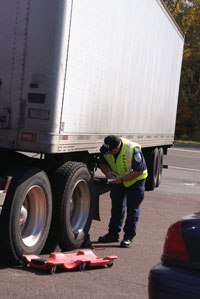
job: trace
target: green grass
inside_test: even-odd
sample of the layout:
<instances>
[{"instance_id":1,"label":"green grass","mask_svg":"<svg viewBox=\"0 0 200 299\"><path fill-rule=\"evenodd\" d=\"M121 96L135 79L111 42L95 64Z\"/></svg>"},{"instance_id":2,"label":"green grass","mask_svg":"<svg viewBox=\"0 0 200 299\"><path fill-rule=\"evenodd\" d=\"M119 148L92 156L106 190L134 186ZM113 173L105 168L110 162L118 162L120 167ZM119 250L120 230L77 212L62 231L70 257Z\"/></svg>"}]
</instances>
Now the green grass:
<instances>
[{"instance_id":1,"label":"green grass","mask_svg":"<svg viewBox=\"0 0 200 299\"><path fill-rule=\"evenodd\" d=\"M198 141L187 140L183 140L175 139L176 144L177 143L190 144L196 145L200 145L200 142Z\"/></svg>"}]
</instances>

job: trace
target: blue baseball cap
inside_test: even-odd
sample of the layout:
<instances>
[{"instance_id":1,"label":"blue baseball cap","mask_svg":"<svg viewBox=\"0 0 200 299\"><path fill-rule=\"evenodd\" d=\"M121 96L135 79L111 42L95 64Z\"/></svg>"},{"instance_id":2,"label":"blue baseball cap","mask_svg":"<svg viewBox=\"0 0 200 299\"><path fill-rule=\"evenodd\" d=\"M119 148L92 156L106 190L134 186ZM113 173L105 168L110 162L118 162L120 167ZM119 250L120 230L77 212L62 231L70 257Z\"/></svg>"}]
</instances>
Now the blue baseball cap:
<instances>
[{"instance_id":1,"label":"blue baseball cap","mask_svg":"<svg viewBox=\"0 0 200 299\"><path fill-rule=\"evenodd\" d=\"M104 140L104 144L101 146L100 151L103 154L107 154L109 153L120 144L121 140L120 138L114 135L111 135L107 136Z\"/></svg>"}]
</instances>

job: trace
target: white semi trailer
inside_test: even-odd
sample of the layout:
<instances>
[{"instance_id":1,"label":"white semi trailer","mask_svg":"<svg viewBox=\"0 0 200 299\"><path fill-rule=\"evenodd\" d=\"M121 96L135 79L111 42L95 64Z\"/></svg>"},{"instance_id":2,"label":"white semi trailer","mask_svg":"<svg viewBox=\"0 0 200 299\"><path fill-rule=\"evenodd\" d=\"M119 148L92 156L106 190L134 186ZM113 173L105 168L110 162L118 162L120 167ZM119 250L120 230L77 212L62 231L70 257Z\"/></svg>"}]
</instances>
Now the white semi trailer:
<instances>
[{"instance_id":1,"label":"white semi trailer","mask_svg":"<svg viewBox=\"0 0 200 299\"><path fill-rule=\"evenodd\" d=\"M58 241L62 250L72 250L80 247L89 231L93 215L94 205L98 201L98 197L105 189L103 183L95 186L94 173L98 165L99 149L106 135L113 134L130 139L141 144L147 162L149 174L147 182L147 189L152 190L160 184L163 154L167 154L167 148L173 144L184 37L161 0L0 0L0 253L10 261L18 262L23 254L40 253L45 249L51 250Z\"/></svg>"}]
</instances>

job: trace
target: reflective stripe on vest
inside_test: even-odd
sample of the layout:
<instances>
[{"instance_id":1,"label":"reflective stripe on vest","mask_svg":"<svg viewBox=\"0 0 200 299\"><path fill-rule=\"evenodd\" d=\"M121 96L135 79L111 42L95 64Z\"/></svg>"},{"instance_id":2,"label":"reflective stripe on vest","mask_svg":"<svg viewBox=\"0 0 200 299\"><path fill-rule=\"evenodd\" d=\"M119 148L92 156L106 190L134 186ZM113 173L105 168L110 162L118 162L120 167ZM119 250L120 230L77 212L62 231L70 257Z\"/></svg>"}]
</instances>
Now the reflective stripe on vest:
<instances>
[{"instance_id":1,"label":"reflective stripe on vest","mask_svg":"<svg viewBox=\"0 0 200 299\"><path fill-rule=\"evenodd\" d=\"M123 143L121 150L118 157L117 158L116 163L114 156L109 154L105 155L104 156L110 166L112 170L113 175L119 177L123 177L133 171L132 167L132 163L133 153L135 147L139 147L141 150L141 145L131 142L127 139L121 138L121 139ZM138 177L137 178L130 181L124 182L122 183L127 187L128 187L135 183L136 181L144 179L147 177L147 170L144 170L142 174ZM120 171L125 170L122 172L118 172L117 169L120 169ZM121 156L121 160L118 160L119 156ZM126 166L122 163L126 161ZM125 160L124 158L125 155Z\"/></svg>"}]
</instances>

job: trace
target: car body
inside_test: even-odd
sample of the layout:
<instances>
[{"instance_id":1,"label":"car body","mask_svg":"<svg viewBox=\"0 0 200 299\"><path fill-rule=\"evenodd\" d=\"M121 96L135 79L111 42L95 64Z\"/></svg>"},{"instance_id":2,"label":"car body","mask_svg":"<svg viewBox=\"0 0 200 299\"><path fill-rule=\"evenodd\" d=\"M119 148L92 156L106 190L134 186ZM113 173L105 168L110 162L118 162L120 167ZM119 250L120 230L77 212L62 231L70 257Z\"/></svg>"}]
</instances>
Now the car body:
<instances>
[{"instance_id":1,"label":"car body","mask_svg":"<svg viewBox=\"0 0 200 299\"><path fill-rule=\"evenodd\" d=\"M148 285L149 299L185 299L200 298L200 213L194 213L182 218L170 226L166 236L161 262L152 268L149 273L149 281Z\"/></svg>"}]
</instances>

